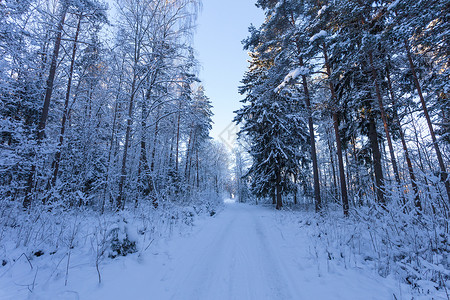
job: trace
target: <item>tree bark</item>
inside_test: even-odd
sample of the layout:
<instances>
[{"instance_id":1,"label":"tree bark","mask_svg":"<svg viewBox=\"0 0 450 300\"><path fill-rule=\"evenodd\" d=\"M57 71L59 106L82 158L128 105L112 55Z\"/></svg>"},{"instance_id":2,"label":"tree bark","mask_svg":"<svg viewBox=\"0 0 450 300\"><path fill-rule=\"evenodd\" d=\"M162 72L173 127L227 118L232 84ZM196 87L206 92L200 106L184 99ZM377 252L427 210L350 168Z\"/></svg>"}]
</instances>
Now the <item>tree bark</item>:
<instances>
[{"instance_id":1,"label":"tree bark","mask_svg":"<svg viewBox=\"0 0 450 300\"><path fill-rule=\"evenodd\" d=\"M57 151L55 155L55 158L52 164L53 173L51 181L51 187L55 186L59 170L61 155L65 132L66 122L69 116L69 103L72 83L74 67L77 49L77 44L80 30L81 26L81 21L83 16L81 13L78 17L77 27L74 38L72 53L71 61L69 71L69 75L65 97L64 109L61 124L59 139L58 144Z\"/></svg>"},{"instance_id":2,"label":"tree bark","mask_svg":"<svg viewBox=\"0 0 450 300\"><path fill-rule=\"evenodd\" d=\"M368 131L368 135L372 152L373 165L375 178L375 190L377 198L377 202L384 206L385 200L384 193L385 195L384 186L384 180L383 176L381 158L381 154L379 148L378 139L378 135L376 129L376 125L374 117L371 111L369 116Z\"/></svg>"},{"instance_id":3,"label":"tree bark","mask_svg":"<svg viewBox=\"0 0 450 300\"><path fill-rule=\"evenodd\" d=\"M276 173L276 208L277 210L281 209L282 205L282 192L281 181L281 177L280 170L277 170Z\"/></svg>"},{"instance_id":4,"label":"tree bark","mask_svg":"<svg viewBox=\"0 0 450 300\"><path fill-rule=\"evenodd\" d=\"M336 108L334 106L333 111L333 125L335 133L337 154L338 156L338 162L340 178L340 182L342 202L344 215L348 216L349 207L347 191L344 167L342 153L342 149L339 131L338 117L338 113ZM328 79L331 95L333 105L336 106L337 104L337 99L335 91L334 85L331 79L331 67L329 63L327 49L325 41L323 44L323 51Z\"/></svg>"},{"instance_id":5,"label":"tree bark","mask_svg":"<svg viewBox=\"0 0 450 300\"><path fill-rule=\"evenodd\" d=\"M297 205L298 203L297 195L298 191L297 189L298 185L298 184L297 180L298 182L297 174L295 174L294 177L294 183L296 187L294 191L294 204ZM315 203L317 204L317 200ZM317 210L316 211L317 213Z\"/></svg>"},{"instance_id":6,"label":"tree bark","mask_svg":"<svg viewBox=\"0 0 450 300\"><path fill-rule=\"evenodd\" d=\"M420 100L424 114L430 133L438 161L441 173L441 179L444 184L447 194L449 204L450 202L450 184L448 180L448 176L444 162L442 156L435 134L426 104L424 98L420 84L418 79L413 61L412 56L409 45L407 39L404 42L406 52L413 78L414 83L416 87Z\"/></svg>"},{"instance_id":7,"label":"tree bark","mask_svg":"<svg viewBox=\"0 0 450 300\"><path fill-rule=\"evenodd\" d=\"M66 4L63 4L62 10L59 23L58 22L57 35L55 41L53 52L52 59L50 67L49 74L46 85L46 89L43 107L38 128L38 140L42 140L44 137L46 124L48 117L50 102L53 90L54 83L54 79L56 74L57 62L59 54L60 47L63 30L64 23L68 8Z\"/></svg>"},{"instance_id":8,"label":"tree bark","mask_svg":"<svg viewBox=\"0 0 450 300\"><path fill-rule=\"evenodd\" d=\"M145 174L141 180L145 188L144 195L149 195L154 198L152 199L154 207L158 206L156 197L154 197L153 192L155 190L154 185L153 175L156 146L158 132L159 114L159 106L157 109L157 117L155 127L155 131L152 150L150 160L150 165L148 161L147 148L145 138L142 132L141 139L141 154L140 167L142 163ZM159 73L159 68L152 73L151 79L149 79L146 94L146 100L148 103L152 103L152 91ZM147 107L147 103L143 102L142 105L142 117L141 126L143 133L147 127L146 119L148 112Z\"/></svg>"},{"instance_id":9,"label":"tree bark","mask_svg":"<svg viewBox=\"0 0 450 300\"><path fill-rule=\"evenodd\" d=\"M427 190L428 198L430 198L431 191L430 189L429 182L427 178L426 172L423 160L421 147L420 140L424 140L423 139L421 135L419 140L419 135L418 130L415 119L413 118L411 109L408 106L408 111L410 115L411 119L411 124L413 129L414 135L414 142L416 146L417 150L418 164L418 166L424 176L423 177L424 182Z\"/></svg>"},{"instance_id":10,"label":"tree bark","mask_svg":"<svg viewBox=\"0 0 450 300\"><path fill-rule=\"evenodd\" d=\"M414 194L414 202L417 209L422 210L421 200L420 200L418 187L416 181L415 175L410 157L403 130L399 119L397 115L394 117L394 121L399 129L399 132L403 150L408 169L409 174ZM397 107L396 99L393 90L390 75L389 69L387 69L387 79L388 87L394 109L398 108Z\"/></svg>"},{"instance_id":11,"label":"tree bark","mask_svg":"<svg viewBox=\"0 0 450 300\"><path fill-rule=\"evenodd\" d=\"M187 149L186 160L185 177L188 188L190 191L191 175L192 162L192 158L194 151L194 145L196 142L197 137L197 133L196 129L191 129L188 146Z\"/></svg>"},{"instance_id":12,"label":"tree bark","mask_svg":"<svg viewBox=\"0 0 450 300\"><path fill-rule=\"evenodd\" d=\"M350 194L350 199L351 203L355 206L354 199L353 187L351 183L350 166L349 160L348 157L348 150L345 150L344 152L345 162L347 167L346 170L346 176L347 182L346 180L349 196Z\"/></svg>"},{"instance_id":13,"label":"tree bark","mask_svg":"<svg viewBox=\"0 0 450 300\"><path fill-rule=\"evenodd\" d=\"M199 180L199 152L197 148L196 150L196 182L197 190L199 190L200 181Z\"/></svg>"},{"instance_id":14,"label":"tree bark","mask_svg":"<svg viewBox=\"0 0 450 300\"><path fill-rule=\"evenodd\" d=\"M190 160L191 144L193 143L194 135L194 130L192 127L189 136L186 152L186 156L185 173L185 177L187 181L188 185L189 184L190 170Z\"/></svg>"},{"instance_id":15,"label":"tree bark","mask_svg":"<svg viewBox=\"0 0 450 300\"><path fill-rule=\"evenodd\" d=\"M314 193L315 201L315 207L316 213L320 211L322 207L320 191L319 174L318 169L317 154L315 142L314 128L312 112L310 97L309 90L307 83L307 79L306 75L302 75L302 83L305 96L305 101L306 107L308 114L308 123L309 131L311 146L311 156L313 164ZM304 67L303 59L300 55L299 57L299 62L301 67Z\"/></svg>"},{"instance_id":16,"label":"tree bark","mask_svg":"<svg viewBox=\"0 0 450 300\"><path fill-rule=\"evenodd\" d=\"M152 152L151 156L150 171L152 175L152 177L155 169L155 165L156 147L158 139L159 129L160 109L158 105L155 125L155 130L154 134ZM173 142L171 142L170 157L169 162L169 166L172 167L172 161L171 163L172 158Z\"/></svg>"},{"instance_id":17,"label":"tree bark","mask_svg":"<svg viewBox=\"0 0 450 300\"><path fill-rule=\"evenodd\" d=\"M328 128L327 130L327 141L330 157L330 161L332 174L333 182L333 189L332 191L334 196L336 200L335 199L336 203L339 199L338 190L338 186L335 167L334 157L332 149L331 133L328 132Z\"/></svg>"},{"instance_id":18,"label":"tree bark","mask_svg":"<svg viewBox=\"0 0 450 300\"><path fill-rule=\"evenodd\" d=\"M51 64L50 65L49 75L46 84L46 89L42 111L37 131L37 141L39 145L44 137L46 124L47 121L51 97L53 90L54 80L56 72L58 58L65 19L67 12L68 8L66 4L63 4L62 11L60 16L60 20L58 24L57 33L54 46ZM34 185L34 178L36 171L36 162L33 162L31 168L30 172L27 179L27 185L25 197L22 204L24 209L28 209L31 204L32 195L31 195Z\"/></svg>"},{"instance_id":19,"label":"tree bark","mask_svg":"<svg viewBox=\"0 0 450 300\"><path fill-rule=\"evenodd\" d=\"M356 181L354 184L356 190L357 188L358 201L358 205L361 206L363 205L362 196L362 188L361 181L360 170L358 162L356 147L356 140L355 136L352 136L352 142L351 140L352 147L353 157L355 161L356 167Z\"/></svg>"},{"instance_id":20,"label":"tree bark","mask_svg":"<svg viewBox=\"0 0 450 300\"><path fill-rule=\"evenodd\" d=\"M180 112L178 113L177 120L177 124L176 141L176 151L175 162L175 166L176 174L178 174L179 164L178 160L179 152L179 146L180 132L180 128L181 110L181 102L180 105Z\"/></svg>"},{"instance_id":21,"label":"tree bark","mask_svg":"<svg viewBox=\"0 0 450 300\"><path fill-rule=\"evenodd\" d=\"M392 166L394 173L395 179L399 187L401 187L401 183L398 169L394 151L391 137L389 129L386 115L382 97L381 95L380 86L379 86L377 73L374 64L372 51L369 51L368 56L369 54L369 61L371 68L371 73L373 82L374 80L376 94L380 111L382 121L389 149Z\"/></svg>"},{"instance_id":22,"label":"tree bark","mask_svg":"<svg viewBox=\"0 0 450 300\"><path fill-rule=\"evenodd\" d=\"M141 107L141 123L140 152L138 168L138 190L142 195L147 196L150 192L150 184L148 176L149 172L149 168L147 154L147 144L145 138L145 130L147 126L146 120L147 112L147 107L144 99L142 100ZM138 201L139 197L135 197L135 207L138 207ZM149 95L150 91L148 90L146 100L149 100Z\"/></svg>"},{"instance_id":23,"label":"tree bark","mask_svg":"<svg viewBox=\"0 0 450 300\"><path fill-rule=\"evenodd\" d=\"M125 205L124 192L123 190L127 174L126 170L127 156L131 135L132 118L134 102L136 91L136 87L137 79L136 68L136 64L134 67L134 72L131 90L131 92L128 111L126 133L123 156L122 159L121 174L119 182L119 187L118 185L119 191L118 196L116 201L117 209L119 210L123 210Z\"/></svg>"}]
</instances>

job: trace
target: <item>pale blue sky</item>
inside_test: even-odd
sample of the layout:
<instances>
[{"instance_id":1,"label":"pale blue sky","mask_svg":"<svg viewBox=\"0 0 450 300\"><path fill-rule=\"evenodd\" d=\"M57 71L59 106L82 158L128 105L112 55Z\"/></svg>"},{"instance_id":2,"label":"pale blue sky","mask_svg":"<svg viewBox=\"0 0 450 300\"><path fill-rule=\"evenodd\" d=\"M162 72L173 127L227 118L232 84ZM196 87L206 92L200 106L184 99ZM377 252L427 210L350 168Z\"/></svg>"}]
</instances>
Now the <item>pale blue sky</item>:
<instances>
[{"instance_id":1,"label":"pale blue sky","mask_svg":"<svg viewBox=\"0 0 450 300\"><path fill-rule=\"evenodd\" d=\"M198 20L198 25L194 41L194 46L197 52L197 56L201 64L200 77L205 87L207 96L211 99L213 107L214 121L211 137L216 138L231 123L234 116L233 112L242 106L239 101L243 98L237 90L248 64L248 56L242 47L241 41L248 36L248 28L252 22L256 27L262 23L264 16L263 11L255 6L255 0L203 0L203 9Z\"/></svg>"}]
</instances>

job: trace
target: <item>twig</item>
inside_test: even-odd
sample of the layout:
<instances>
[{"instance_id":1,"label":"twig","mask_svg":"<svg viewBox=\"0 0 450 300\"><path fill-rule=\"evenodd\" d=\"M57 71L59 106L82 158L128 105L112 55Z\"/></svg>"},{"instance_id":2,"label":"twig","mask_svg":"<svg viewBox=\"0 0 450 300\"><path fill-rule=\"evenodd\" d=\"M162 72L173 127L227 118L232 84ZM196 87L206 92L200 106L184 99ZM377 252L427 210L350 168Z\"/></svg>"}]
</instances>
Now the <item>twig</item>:
<instances>
[{"instance_id":1,"label":"twig","mask_svg":"<svg viewBox=\"0 0 450 300\"><path fill-rule=\"evenodd\" d=\"M144 250L145 251L148 249L154 240L155 239L152 239L149 244L148 244Z\"/></svg>"},{"instance_id":2,"label":"twig","mask_svg":"<svg viewBox=\"0 0 450 300\"><path fill-rule=\"evenodd\" d=\"M36 279L38 271L39 268L37 268L33 281L32 285L32 289L30 290L28 286L28 288L30 292L33 292L34 290Z\"/></svg>"},{"instance_id":3,"label":"twig","mask_svg":"<svg viewBox=\"0 0 450 300\"><path fill-rule=\"evenodd\" d=\"M18 260L23 256L25 256L31 268L32 270L33 268L33 267L30 260L26 254L24 253L22 253L17 260Z\"/></svg>"},{"instance_id":4,"label":"twig","mask_svg":"<svg viewBox=\"0 0 450 300\"><path fill-rule=\"evenodd\" d=\"M438 274L439 272L439 276L443 285L446 295L448 300L450 300L450 296L449 296L447 288L445 282L443 280L441 272L439 270Z\"/></svg>"},{"instance_id":5,"label":"twig","mask_svg":"<svg viewBox=\"0 0 450 300\"><path fill-rule=\"evenodd\" d=\"M99 268L99 262L97 258L96 263L96 268L98 275L98 279L100 285L101 283L101 274Z\"/></svg>"}]
</instances>

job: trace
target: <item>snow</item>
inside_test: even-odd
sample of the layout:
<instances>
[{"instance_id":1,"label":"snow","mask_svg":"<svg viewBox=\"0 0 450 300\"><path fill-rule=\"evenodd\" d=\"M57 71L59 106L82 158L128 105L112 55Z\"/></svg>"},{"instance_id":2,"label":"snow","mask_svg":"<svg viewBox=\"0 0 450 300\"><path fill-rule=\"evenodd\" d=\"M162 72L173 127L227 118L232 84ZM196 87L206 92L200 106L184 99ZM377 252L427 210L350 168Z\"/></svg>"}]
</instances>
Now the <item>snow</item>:
<instances>
[{"instance_id":1,"label":"snow","mask_svg":"<svg viewBox=\"0 0 450 300\"><path fill-rule=\"evenodd\" d=\"M64 275L45 280L39 275L50 262L41 261L41 268L36 267L38 260L45 257L35 258L34 267L31 271L25 258L18 259L16 269L8 273L0 273L0 299L328 299L411 299L406 287L390 277L384 279L362 262L344 264L337 260L330 260L325 254L329 249L324 249L314 236L316 228L312 213L293 211L276 211L269 207L240 204L226 198L225 210L213 216L196 219L194 227L186 227L169 239L164 239L153 245L146 251L110 260L101 267L102 282L99 286L95 268L80 257L72 257L68 285L64 287ZM33 288L33 278L36 273L38 280Z\"/></svg>"},{"instance_id":2,"label":"snow","mask_svg":"<svg viewBox=\"0 0 450 300\"><path fill-rule=\"evenodd\" d=\"M280 6L281 8L281 4L282 5L284 1L279 1L275 6L275 10L277 10Z\"/></svg>"},{"instance_id":3,"label":"snow","mask_svg":"<svg viewBox=\"0 0 450 300\"><path fill-rule=\"evenodd\" d=\"M277 93L285 87L291 80L295 80L298 76L302 75L306 75L309 73L309 69L308 69L304 67L299 67L289 72L285 77L282 83L274 89L274 92Z\"/></svg>"},{"instance_id":4,"label":"snow","mask_svg":"<svg viewBox=\"0 0 450 300\"><path fill-rule=\"evenodd\" d=\"M395 1L388 6L388 11L395 9L398 4L399 4L400 0L397 0Z\"/></svg>"},{"instance_id":5,"label":"snow","mask_svg":"<svg viewBox=\"0 0 450 300\"><path fill-rule=\"evenodd\" d=\"M317 16L320 17L328 7L329 6L325 5L324 6L323 5L319 11L318 10Z\"/></svg>"},{"instance_id":6,"label":"snow","mask_svg":"<svg viewBox=\"0 0 450 300\"><path fill-rule=\"evenodd\" d=\"M309 41L312 43L313 42L318 39L322 37L326 37L327 36L327 32L323 30L321 30L321 31L311 37Z\"/></svg>"},{"instance_id":7,"label":"snow","mask_svg":"<svg viewBox=\"0 0 450 300\"><path fill-rule=\"evenodd\" d=\"M224 198L224 203L227 204L232 204L236 203L236 200L234 199L226 198L225 200Z\"/></svg>"}]
</instances>

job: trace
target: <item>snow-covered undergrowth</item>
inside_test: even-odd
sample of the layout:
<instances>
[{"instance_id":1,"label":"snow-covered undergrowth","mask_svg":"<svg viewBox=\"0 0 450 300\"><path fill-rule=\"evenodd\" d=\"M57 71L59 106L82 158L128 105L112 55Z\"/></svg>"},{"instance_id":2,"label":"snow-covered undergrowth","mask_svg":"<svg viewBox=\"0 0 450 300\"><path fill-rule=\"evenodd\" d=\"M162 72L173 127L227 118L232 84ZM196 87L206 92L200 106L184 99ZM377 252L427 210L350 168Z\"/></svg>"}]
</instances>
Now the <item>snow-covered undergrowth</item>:
<instances>
[{"instance_id":1,"label":"snow-covered undergrowth","mask_svg":"<svg viewBox=\"0 0 450 300\"><path fill-rule=\"evenodd\" d=\"M330 209L320 217L312 213L303 213L296 211L294 215L301 230L307 230L313 245L309 252L325 265L329 271L333 264L338 264L348 268L370 268L383 277L393 277L400 283L404 283L410 286L413 294L422 299L449 299L450 281L450 238L448 230L448 220L423 214L407 213L392 209L384 210L375 206L371 208L364 207L352 210L349 218L343 218L340 209ZM394 296L400 299L399 295Z\"/></svg>"},{"instance_id":2,"label":"snow-covered undergrowth","mask_svg":"<svg viewBox=\"0 0 450 300\"><path fill-rule=\"evenodd\" d=\"M17 299L17 295L31 294L36 287L42 287L49 283L57 281L62 285L66 285L71 279L71 269L81 267L96 273L96 276L90 276L89 280L102 281L102 266L109 264L116 258L134 253L138 257L161 241L169 238L173 235L189 231L198 216L211 216L221 209L221 201L213 196L199 195L182 204L167 202L162 203L155 209L151 203L141 202L137 208L131 207L119 212L107 212L103 214L86 208L73 208L67 209L61 206L55 206L51 209L38 206L24 212L18 203L3 201L0 206L0 299ZM17 287L14 292L11 287Z\"/></svg>"}]
</instances>

